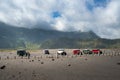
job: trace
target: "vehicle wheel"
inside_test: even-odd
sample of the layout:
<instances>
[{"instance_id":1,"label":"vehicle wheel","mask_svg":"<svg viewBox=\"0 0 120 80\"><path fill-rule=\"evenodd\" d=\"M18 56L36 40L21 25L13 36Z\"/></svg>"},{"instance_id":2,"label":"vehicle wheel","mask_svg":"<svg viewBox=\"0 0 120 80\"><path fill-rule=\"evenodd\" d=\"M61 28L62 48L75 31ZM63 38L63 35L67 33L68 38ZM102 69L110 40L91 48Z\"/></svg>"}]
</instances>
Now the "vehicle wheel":
<instances>
[{"instance_id":1,"label":"vehicle wheel","mask_svg":"<svg viewBox=\"0 0 120 80\"><path fill-rule=\"evenodd\" d=\"M61 55L67 55L66 52L62 52L64 53L61 53Z\"/></svg>"},{"instance_id":2,"label":"vehicle wheel","mask_svg":"<svg viewBox=\"0 0 120 80\"><path fill-rule=\"evenodd\" d=\"M100 54L102 54L102 51L100 51Z\"/></svg>"},{"instance_id":3,"label":"vehicle wheel","mask_svg":"<svg viewBox=\"0 0 120 80\"><path fill-rule=\"evenodd\" d=\"M82 51L81 54L82 55L83 55Z\"/></svg>"},{"instance_id":4,"label":"vehicle wheel","mask_svg":"<svg viewBox=\"0 0 120 80\"><path fill-rule=\"evenodd\" d=\"M66 51L64 54L65 55L67 55Z\"/></svg>"}]
</instances>

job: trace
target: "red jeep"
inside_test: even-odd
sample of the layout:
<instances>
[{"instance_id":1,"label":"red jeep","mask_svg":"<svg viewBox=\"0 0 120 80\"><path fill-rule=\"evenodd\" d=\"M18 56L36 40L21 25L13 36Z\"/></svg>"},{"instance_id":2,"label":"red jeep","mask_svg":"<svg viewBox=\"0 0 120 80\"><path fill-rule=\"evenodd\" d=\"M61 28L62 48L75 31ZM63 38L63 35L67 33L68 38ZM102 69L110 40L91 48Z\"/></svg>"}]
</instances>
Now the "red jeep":
<instances>
[{"instance_id":1,"label":"red jeep","mask_svg":"<svg viewBox=\"0 0 120 80\"><path fill-rule=\"evenodd\" d=\"M73 50L73 54L76 55L77 55L81 54L82 56L82 52L78 49L74 49L76 50Z\"/></svg>"},{"instance_id":2,"label":"red jeep","mask_svg":"<svg viewBox=\"0 0 120 80\"><path fill-rule=\"evenodd\" d=\"M92 53L97 54L102 54L102 51L99 49L94 49L93 48Z\"/></svg>"}]
</instances>

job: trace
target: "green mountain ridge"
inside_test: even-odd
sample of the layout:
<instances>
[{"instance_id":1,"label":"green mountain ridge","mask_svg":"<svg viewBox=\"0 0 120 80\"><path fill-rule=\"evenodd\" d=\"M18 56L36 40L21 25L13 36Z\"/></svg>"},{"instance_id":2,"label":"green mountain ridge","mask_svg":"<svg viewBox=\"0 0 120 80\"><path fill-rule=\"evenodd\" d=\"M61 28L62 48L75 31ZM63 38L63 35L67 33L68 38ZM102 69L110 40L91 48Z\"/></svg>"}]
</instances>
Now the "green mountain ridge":
<instances>
[{"instance_id":1,"label":"green mountain ridge","mask_svg":"<svg viewBox=\"0 0 120 80\"><path fill-rule=\"evenodd\" d=\"M83 39L77 39L63 38L58 38L60 39L48 40L43 43L42 42L42 46L41 44L42 48L47 48L45 47L50 48L54 48L52 49L56 48L57 45L57 48L71 48L69 49L76 48L85 48L83 49L88 48L103 48L101 49L108 48L120 48L119 45L120 47L120 39L111 40L109 39L100 39L102 38L96 39L85 39L87 40Z\"/></svg>"},{"instance_id":2,"label":"green mountain ridge","mask_svg":"<svg viewBox=\"0 0 120 80\"><path fill-rule=\"evenodd\" d=\"M31 49L50 48L119 48L120 44L120 39L116 39L112 40L108 39L103 39L98 36L93 32L92 31L84 32L77 31L73 32L66 32L51 30L47 30L36 28L30 28L32 29L26 28L16 27L5 24L0 22L0 49L16 49L20 48Z\"/></svg>"}]
</instances>

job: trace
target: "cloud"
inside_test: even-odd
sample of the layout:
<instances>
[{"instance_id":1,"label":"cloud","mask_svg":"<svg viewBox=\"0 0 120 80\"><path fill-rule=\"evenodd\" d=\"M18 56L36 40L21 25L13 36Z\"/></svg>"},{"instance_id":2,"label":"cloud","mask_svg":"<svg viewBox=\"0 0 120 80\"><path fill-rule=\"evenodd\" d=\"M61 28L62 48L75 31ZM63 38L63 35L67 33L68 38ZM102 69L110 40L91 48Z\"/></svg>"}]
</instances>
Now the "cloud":
<instances>
[{"instance_id":1,"label":"cloud","mask_svg":"<svg viewBox=\"0 0 120 80\"><path fill-rule=\"evenodd\" d=\"M119 28L120 22L120 4L120 0L29 0L0 0L0 21L4 22L8 24L14 25L20 27L29 27L27 28L37 27L45 29L54 29L62 31L74 31L78 30L85 31L91 30L93 31L101 37L106 38L120 38L120 26Z\"/></svg>"}]
</instances>

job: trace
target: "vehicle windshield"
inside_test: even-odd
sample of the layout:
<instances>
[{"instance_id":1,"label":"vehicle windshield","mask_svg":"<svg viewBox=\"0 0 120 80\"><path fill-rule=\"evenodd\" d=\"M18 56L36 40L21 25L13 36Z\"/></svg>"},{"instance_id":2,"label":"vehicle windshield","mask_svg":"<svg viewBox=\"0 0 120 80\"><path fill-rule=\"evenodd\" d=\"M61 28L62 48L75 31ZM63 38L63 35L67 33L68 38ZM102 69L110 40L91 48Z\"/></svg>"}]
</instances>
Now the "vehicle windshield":
<instances>
[{"instance_id":1,"label":"vehicle windshield","mask_svg":"<svg viewBox=\"0 0 120 80\"><path fill-rule=\"evenodd\" d=\"M64 49L60 49L57 51L64 51Z\"/></svg>"}]
</instances>

